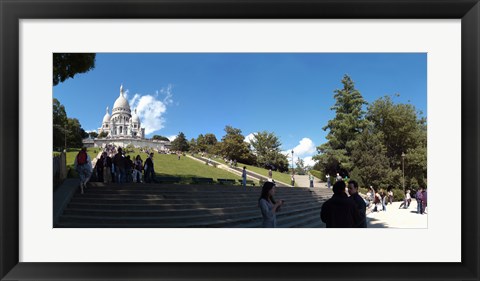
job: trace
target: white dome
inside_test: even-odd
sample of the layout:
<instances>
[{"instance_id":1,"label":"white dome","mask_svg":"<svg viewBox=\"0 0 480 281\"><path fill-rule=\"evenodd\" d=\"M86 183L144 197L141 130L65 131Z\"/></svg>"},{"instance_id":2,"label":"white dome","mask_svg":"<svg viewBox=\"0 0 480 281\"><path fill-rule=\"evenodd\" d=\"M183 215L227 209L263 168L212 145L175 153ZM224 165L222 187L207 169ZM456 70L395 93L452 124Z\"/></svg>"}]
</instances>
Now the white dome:
<instances>
[{"instance_id":1,"label":"white dome","mask_svg":"<svg viewBox=\"0 0 480 281\"><path fill-rule=\"evenodd\" d=\"M128 109L128 111L130 111L130 107L127 100L122 96L124 95L120 95L116 100L113 107L113 110L120 108L124 109Z\"/></svg>"},{"instance_id":2,"label":"white dome","mask_svg":"<svg viewBox=\"0 0 480 281\"><path fill-rule=\"evenodd\" d=\"M110 114L108 113L106 113L103 119L103 123L109 123L110 121Z\"/></svg>"},{"instance_id":3,"label":"white dome","mask_svg":"<svg viewBox=\"0 0 480 281\"><path fill-rule=\"evenodd\" d=\"M109 113L108 106L106 109L106 113L104 117L103 118L103 123L109 123L110 121L110 117L111 117Z\"/></svg>"},{"instance_id":4,"label":"white dome","mask_svg":"<svg viewBox=\"0 0 480 281\"><path fill-rule=\"evenodd\" d=\"M114 103L114 105L112 111L113 112L117 110L115 109L124 109L130 112L130 107L127 100L123 95L123 85L121 85L120 90L120 94L119 96Z\"/></svg>"}]
</instances>

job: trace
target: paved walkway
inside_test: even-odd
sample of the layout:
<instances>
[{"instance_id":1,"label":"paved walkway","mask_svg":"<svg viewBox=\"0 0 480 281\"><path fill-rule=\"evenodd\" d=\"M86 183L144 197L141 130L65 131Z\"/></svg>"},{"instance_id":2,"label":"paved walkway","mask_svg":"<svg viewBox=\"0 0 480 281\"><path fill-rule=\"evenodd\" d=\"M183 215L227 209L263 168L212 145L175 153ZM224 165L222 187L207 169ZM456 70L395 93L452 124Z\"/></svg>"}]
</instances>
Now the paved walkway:
<instances>
[{"instance_id":1,"label":"paved walkway","mask_svg":"<svg viewBox=\"0 0 480 281\"><path fill-rule=\"evenodd\" d=\"M295 181L297 186L302 187L310 187L309 176L307 175L295 175ZM326 186L325 182L321 182L318 178L314 177L314 187L317 188L325 188Z\"/></svg>"},{"instance_id":2,"label":"paved walkway","mask_svg":"<svg viewBox=\"0 0 480 281\"><path fill-rule=\"evenodd\" d=\"M399 209L401 202L393 202L393 204L387 204L387 211L376 212L372 212L367 215L367 220L368 228L428 228L428 214L421 215L416 213L417 208L417 204L415 200L412 200L409 209Z\"/></svg>"}]
</instances>

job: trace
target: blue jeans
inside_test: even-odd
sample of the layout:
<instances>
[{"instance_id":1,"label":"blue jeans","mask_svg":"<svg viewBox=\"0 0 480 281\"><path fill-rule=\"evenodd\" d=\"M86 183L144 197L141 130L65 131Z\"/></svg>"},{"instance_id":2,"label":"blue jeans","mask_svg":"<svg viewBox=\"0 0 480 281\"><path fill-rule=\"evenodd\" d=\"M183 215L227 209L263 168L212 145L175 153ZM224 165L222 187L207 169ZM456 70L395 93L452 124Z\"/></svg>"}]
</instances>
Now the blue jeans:
<instances>
[{"instance_id":1,"label":"blue jeans","mask_svg":"<svg viewBox=\"0 0 480 281\"><path fill-rule=\"evenodd\" d=\"M417 198L417 214L423 214L424 209L423 211L423 209L422 200L418 200Z\"/></svg>"},{"instance_id":2,"label":"blue jeans","mask_svg":"<svg viewBox=\"0 0 480 281\"><path fill-rule=\"evenodd\" d=\"M116 173L115 171L116 178L118 183L125 183L126 181L126 173L125 168L117 167L115 167Z\"/></svg>"}]
</instances>

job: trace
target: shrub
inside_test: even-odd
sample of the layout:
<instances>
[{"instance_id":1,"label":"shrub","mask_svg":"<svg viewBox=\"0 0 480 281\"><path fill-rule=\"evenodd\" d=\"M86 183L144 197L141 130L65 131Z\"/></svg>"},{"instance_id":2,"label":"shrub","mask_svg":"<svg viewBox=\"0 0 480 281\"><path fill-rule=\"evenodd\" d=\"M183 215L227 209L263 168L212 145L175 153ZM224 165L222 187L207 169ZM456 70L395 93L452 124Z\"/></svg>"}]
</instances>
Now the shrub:
<instances>
[{"instance_id":1,"label":"shrub","mask_svg":"<svg viewBox=\"0 0 480 281\"><path fill-rule=\"evenodd\" d=\"M321 181L325 181L325 176L323 172L316 170L310 170L310 172L314 177L319 178Z\"/></svg>"}]
</instances>

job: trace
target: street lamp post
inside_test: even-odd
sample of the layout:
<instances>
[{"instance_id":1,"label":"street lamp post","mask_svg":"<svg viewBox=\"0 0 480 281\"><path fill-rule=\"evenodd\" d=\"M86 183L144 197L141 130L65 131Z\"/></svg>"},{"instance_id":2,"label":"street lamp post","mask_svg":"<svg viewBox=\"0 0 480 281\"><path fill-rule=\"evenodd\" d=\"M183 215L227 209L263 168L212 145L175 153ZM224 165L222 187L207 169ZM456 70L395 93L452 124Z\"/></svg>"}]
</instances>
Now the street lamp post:
<instances>
[{"instance_id":1,"label":"street lamp post","mask_svg":"<svg viewBox=\"0 0 480 281\"><path fill-rule=\"evenodd\" d=\"M404 162L405 154L403 151L401 156L402 158L402 171L403 185L403 189L405 195L405 177Z\"/></svg>"},{"instance_id":2,"label":"street lamp post","mask_svg":"<svg viewBox=\"0 0 480 281\"><path fill-rule=\"evenodd\" d=\"M294 151L293 150L291 151L292 155L292 176L294 173Z\"/></svg>"}]
</instances>

